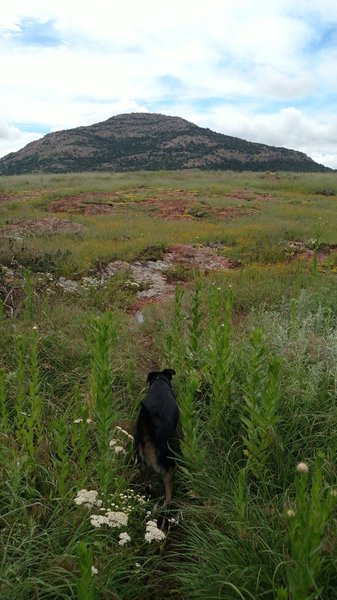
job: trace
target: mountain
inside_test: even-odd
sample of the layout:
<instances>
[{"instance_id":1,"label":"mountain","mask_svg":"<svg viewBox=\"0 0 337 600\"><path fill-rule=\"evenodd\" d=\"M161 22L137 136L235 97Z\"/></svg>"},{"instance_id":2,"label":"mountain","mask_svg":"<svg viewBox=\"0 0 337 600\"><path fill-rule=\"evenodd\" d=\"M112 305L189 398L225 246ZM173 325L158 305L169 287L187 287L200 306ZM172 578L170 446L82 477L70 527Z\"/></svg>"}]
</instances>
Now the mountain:
<instances>
[{"instance_id":1,"label":"mountain","mask_svg":"<svg viewBox=\"0 0 337 600\"><path fill-rule=\"evenodd\" d=\"M36 141L32 142L19 151L11 153L0 159L0 175L25 174L37 172L51 172L55 173L97 171L169 170L174 169L232 170L277 171L330 171L327 167L318 164L302 152L250 142L200 127L182 118L149 113L132 113L115 116L96 124L51 133Z\"/></svg>"}]
</instances>

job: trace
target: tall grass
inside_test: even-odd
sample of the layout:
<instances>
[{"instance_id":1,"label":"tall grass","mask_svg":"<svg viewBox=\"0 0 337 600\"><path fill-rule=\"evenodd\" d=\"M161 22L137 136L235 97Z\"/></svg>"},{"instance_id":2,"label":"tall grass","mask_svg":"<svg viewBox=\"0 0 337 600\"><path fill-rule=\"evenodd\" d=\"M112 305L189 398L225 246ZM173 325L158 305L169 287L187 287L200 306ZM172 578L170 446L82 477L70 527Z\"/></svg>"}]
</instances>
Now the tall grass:
<instances>
[{"instance_id":1,"label":"tall grass","mask_svg":"<svg viewBox=\"0 0 337 600\"><path fill-rule=\"evenodd\" d=\"M188 423L183 440L182 455L188 462L180 471L192 501L185 501L182 539L178 540L169 557L175 580L181 587L181 594L189 598L307 598L330 598L336 580L334 571L335 547L332 541L335 529L335 489L337 473L334 461L335 441L326 426L328 421L337 426L333 400L336 381L330 353L335 344L336 326L336 312L331 303L336 291L331 290L332 296L318 289L315 293L304 293L289 303L283 301L277 306L252 312L240 337L231 346L231 377L227 390L227 402L220 408L223 412L220 429L210 417L214 391L208 371L209 334L214 327L220 335L223 328L217 311L204 312L213 301L214 288L205 291L203 314L203 330L200 336L199 374L191 396L185 392L180 404L183 424ZM181 333L188 351L188 334L193 318L190 312L180 312L179 321L186 324ZM311 486L307 475L296 471L296 463L312 465L313 472ZM313 355L309 340L320 332L320 350ZM191 387L194 380L186 360L180 377L186 377ZM186 451L186 444L199 457L193 463ZM295 402L293 396L295 378L297 386ZM293 345L297 356L294 362L291 349ZM202 459L202 468L192 468ZM224 391L227 382L224 362ZM331 348L324 356L324 348ZM222 300L226 306L226 294Z\"/></svg>"}]
</instances>

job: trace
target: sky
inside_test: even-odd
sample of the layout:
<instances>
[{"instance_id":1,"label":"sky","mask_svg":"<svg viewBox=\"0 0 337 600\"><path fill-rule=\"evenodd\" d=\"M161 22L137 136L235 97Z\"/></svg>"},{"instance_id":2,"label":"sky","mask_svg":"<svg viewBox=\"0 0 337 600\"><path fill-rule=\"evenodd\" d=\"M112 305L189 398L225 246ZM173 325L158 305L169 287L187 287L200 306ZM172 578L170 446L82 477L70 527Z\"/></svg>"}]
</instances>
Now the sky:
<instances>
[{"instance_id":1,"label":"sky","mask_svg":"<svg viewBox=\"0 0 337 600\"><path fill-rule=\"evenodd\" d=\"M182 117L202 127L248 140L303 151L319 163L337 169L337 1L332 0L172 0L165 2L151 0L10 0L0 8L0 157L19 149L49 132L97 123L120 113L149 112Z\"/></svg>"}]
</instances>

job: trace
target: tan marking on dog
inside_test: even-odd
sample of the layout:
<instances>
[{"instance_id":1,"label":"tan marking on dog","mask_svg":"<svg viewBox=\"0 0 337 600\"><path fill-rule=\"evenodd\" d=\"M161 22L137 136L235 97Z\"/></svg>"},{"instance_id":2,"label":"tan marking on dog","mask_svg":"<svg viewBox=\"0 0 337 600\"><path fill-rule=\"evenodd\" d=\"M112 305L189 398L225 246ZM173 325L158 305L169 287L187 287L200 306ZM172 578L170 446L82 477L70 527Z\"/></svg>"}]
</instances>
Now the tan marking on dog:
<instances>
[{"instance_id":1,"label":"tan marking on dog","mask_svg":"<svg viewBox=\"0 0 337 600\"><path fill-rule=\"evenodd\" d=\"M146 436L143 441L139 449L139 451L141 458L146 464L148 466L152 468L156 473L161 474L161 469L159 465L155 448L150 438Z\"/></svg>"}]
</instances>

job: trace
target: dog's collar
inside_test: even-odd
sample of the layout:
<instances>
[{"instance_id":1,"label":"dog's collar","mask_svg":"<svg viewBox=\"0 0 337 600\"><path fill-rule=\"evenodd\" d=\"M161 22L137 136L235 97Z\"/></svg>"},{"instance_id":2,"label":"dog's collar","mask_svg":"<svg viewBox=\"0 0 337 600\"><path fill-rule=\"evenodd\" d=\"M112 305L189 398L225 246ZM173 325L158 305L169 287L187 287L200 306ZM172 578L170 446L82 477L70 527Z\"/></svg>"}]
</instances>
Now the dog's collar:
<instances>
[{"instance_id":1,"label":"dog's collar","mask_svg":"<svg viewBox=\"0 0 337 600\"><path fill-rule=\"evenodd\" d=\"M150 384L150 386L157 380L163 380L169 383L170 383L168 378L163 375L161 376L159 375L154 378Z\"/></svg>"}]
</instances>

